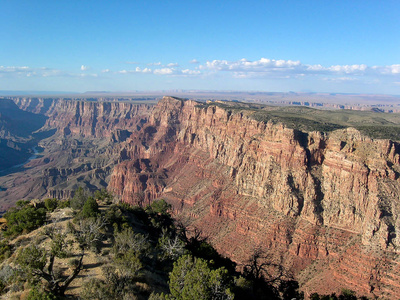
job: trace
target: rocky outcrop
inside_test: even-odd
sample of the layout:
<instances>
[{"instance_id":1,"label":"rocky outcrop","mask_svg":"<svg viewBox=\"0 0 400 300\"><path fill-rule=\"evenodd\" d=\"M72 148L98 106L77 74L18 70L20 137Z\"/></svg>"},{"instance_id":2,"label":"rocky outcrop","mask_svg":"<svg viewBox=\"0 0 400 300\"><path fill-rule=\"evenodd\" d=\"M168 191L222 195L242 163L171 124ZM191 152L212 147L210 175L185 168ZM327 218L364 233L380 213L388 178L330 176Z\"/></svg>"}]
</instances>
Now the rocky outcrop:
<instances>
[{"instance_id":1,"label":"rocky outcrop","mask_svg":"<svg viewBox=\"0 0 400 300\"><path fill-rule=\"evenodd\" d=\"M336 291L342 287L349 287L363 294L392 295L400 292L400 286L394 279L396 275L388 270L388 264L397 265L391 257L396 254L399 246L396 230L400 226L398 201L400 194L399 175L399 144L386 140L373 140L363 136L357 130L350 128L335 131L329 134L296 131L279 124L257 122L251 118L252 111L225 109L213 104L201 105L197 102L165 97L155 108L143 128L126 140L126 144L120 154L133 160L116 166L108 188L124 201L141 203L136 195L143 194L146 200L162 197L172 204L178 217L203 231L220 251L240 263L246 262L252 250L259 246L267 251L284 258L284 264L295 272L306 292L315 291L321 292ZM146 167L137 167L142 160L146 160ZM381 263L381 257L387 257L388 263Z\"/></svg>"}]
</instances>

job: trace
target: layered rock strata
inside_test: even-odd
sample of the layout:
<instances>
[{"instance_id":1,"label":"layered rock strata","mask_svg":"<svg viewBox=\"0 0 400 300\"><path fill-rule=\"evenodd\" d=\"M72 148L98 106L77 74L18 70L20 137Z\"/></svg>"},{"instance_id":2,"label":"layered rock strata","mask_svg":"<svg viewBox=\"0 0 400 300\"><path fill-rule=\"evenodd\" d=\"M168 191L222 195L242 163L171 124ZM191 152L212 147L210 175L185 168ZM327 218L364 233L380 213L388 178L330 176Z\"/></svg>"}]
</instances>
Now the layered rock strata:
<instances>
[{"instance_id":1,"label":"layered rock strata","mask_svg":"<svg viewBox=\"0 0 400 300\"><path fill-rule=\"evenodd\" d=\"M77 135L83 137L110 137L117 130L138 130L147 120L148 112L152 106L145 104L139 105L127 102L103 102L81 101L58 99L26 98L15 98L14 101L20 108L31 112L43 114L49 117L44 128L55 128L65 135Z\"/></svg>"},{"instance_id":2,"label":"layered rock strata","mask_svg":"<svg viewBox=\"0 0 400 300\"><path fill-rule=\"evenodd\" d=\"M41 138L38 148L43 150L36 159L25 163L21 170L10 170L8 175L0 177L0 211L5 210L18 200L24 198L28 199L45 197L68 198L72 197L74 190L81 186L86 189L93 190L107 187L112 170L114 166L125 159L121 151L122 144L133 132L138 131L148 119L151 109L151 105L138 105L134 103L120 102L96 102L55 99L29 98L15 98L14 101L18 107L10 100L15 107L26 110L21 112L43 118L44 120L39 131L51 133Z\"/></svg>"},{"instance_id":3,"label":"layered rock strata","mask_svg":"<svg viewBox=\"0 0 400 300\"><path fill-rule=\"evenodd\" d=\"M294 272L306 293L338 291L344 286L368 295L389 296L400 293L396 272L398 265L396 257L399 243L396 233L399 222L399 144L386 140L373 140L350 128L326 134L318 132L302 132L287 128L282 124L262 123L251 119L252 112L221 108L215 105L201 105L196 102L165 97L153 110L147 123L127 139L121 155L129 159L116 166L108 188L124 201L138 204L162 197L172 204L176 214L182 221L201 229L219 250L239 263L244 263L254 249L260 247L283 260L283 264Z\"/></svg>"}]
</instances>

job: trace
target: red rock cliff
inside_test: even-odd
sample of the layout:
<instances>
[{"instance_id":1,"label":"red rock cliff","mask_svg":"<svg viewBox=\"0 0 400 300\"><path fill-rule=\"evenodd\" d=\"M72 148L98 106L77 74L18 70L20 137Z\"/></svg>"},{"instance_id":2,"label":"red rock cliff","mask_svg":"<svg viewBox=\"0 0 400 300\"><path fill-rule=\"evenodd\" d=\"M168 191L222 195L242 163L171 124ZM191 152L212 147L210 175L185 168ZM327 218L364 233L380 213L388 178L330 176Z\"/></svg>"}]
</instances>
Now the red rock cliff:
<instances>
[{"instance_id":1,"label":"red rock cliff","mask_svg":"<svg viewBox=\"0 0 400 300\"><path fill-rule=\"evenodd\" d=\"M54 99L32 98L15 98L14 101L21 109L36 113L44 114L49 117L44 128L55 128L65 135L77 135L83 137L111 137L113 131L120 130L126 130L131 131L136 130L146 123L148 116L152 106L145 104L140 105L127 102L99 102Z\"/></svg>"},{"instance_id":2,"label":"red rock cliff","mask_svg":"<svg viewBox=\"0 0 400 300\"><path fill-rule=\"evenodd\" d=\"M261 246L267 251L284 258L284 264L295 272L303 290L308 294L314 291L325 293L347 287L366 295L391 296L400 294L399 267L396 258L399 242L395 232L399 226L399 198L400 194L399 175L399 144L385 140L373 140L363 136L355 129L338 130L328 134L316 132L302 132L287 128L283 124L261 123L250 118L251 112L228 110L212 104L205 106L193 101L187 101L166 97L154 108L145 126L129 138L121 154L132 161L124 161L115 168L108 188L128 203L142 203L162 196L173 205L177 216L189 224L201 229L220 251L239 263L245 262L255 247Z\"/></svg>"}]
</instances>

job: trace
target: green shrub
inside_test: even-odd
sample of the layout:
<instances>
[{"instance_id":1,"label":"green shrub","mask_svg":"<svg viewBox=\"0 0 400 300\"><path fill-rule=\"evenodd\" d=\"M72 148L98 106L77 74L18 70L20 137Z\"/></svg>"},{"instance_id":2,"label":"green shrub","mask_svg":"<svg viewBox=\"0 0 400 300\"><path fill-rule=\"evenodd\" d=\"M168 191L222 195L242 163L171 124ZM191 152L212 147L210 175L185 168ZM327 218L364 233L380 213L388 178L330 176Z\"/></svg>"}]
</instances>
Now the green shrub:
<instances>
[{"instance_id":1,"label":"green shrub","mask_svg":"<svg viewBox=\"0 0 400 300\"><path fill-rule=\"evenodd\" d=\"M95 217L99 214L99 210L98 205L96 201L93 197L88 197L88 198L84 204L82 210L80 214L80 217L84 218L88 218Z\"/></svg>"},{"instance_id":2,"label":"green shrub","mask_svg":"<svg viewBox=\"0 0 400 300\"><path fill-rule=\"evenodd\" d=\"M6 240L2 240L1 242L0 240L0 262L1 262L8 258L12 253L12 247Z\"/></svg>"},{"instance_id":3,"label":"green shrub","mask_svg":"<svg viewBox=\"0 0 400 300\"><path fill-rule=\"evenodd\" d=\"M58 202L58 207L61 208L66 208L71 206L70 201L71 200L62 200Z\"/></svg>"},{"instance_id":4,"label":"green shrub","mask_svg":"<svg viewBox=\"0 0 400 300\"><path fill-rule=\"evenodd\" d=\"M123 214L122 210L117 205L113 204L105 211L104 212L104 217L107 223L113 226L115 226L119 229L121 229L121 225L127 222L127 219Z\"/></svg>"},{"instance_id":5,"label":"green shrub","mask_svg":"<svg viewBox=\"0 0 400 300\"><path fill-rule=\"evenodd\" d=\"M106 189L102 189L100 190L96 190L94 194L94 198L103 202L108 205L109 204L111 204L113 200L113 197L111 193L109 193Z\"/></svg>"},{"instance_id":6,"label":"green shrub","mask_svg":"<svg viewBox=\"0 0 400 300\"><path fill-rule=\"evenodd\" d=\"M168 215L169 215L169 210L171 209L171 205L167 203L164 199L159 199L161 200L156 200L146 207L145 211L149 214Z\"/></svg>"},{"instance_id":7,"label":"green shrub","mask_svg":"<svg viewBox=\"0 0 400 300\"><path fill-rule=\"evenodd\" d=\"M82 285L82 292L80 293L80 297L85 300L102 299L114 299L113 296L113 291L110 285L108 284L104 281L100 279L96 278L91 278Z\"/></svg>"},{"instance_id":8,"label":"green shrub","mask_svg":"<svg viewBox=\"0 0 400 300\"><path fill-rule=\"evenodd\" d=\"M75 192L74 197L71 199L70 204L73 209L78 210L82 209L89 196L87 192L81 187L79 187Z\"/></svg>"},{"instance_id":9,"label":"green shrub","mask_svg":"<svg viewBox=\"0 0 400 300\"><path fill-rule=\"evenodd\" d=\"M12 208L4 214L4 217L7 221L7 229L4 234L7 237L12 237L16 236L20 234L29 232L41 226L45 223L46 219L46 210L43 208L36 208L30 205L29 206L29 202L17 202L17 207Z\"/></svg>"},{"instance_id":10,"label":"green shrub","mask_svg":"<svg viewBox=\"0 0 400 300\"><path fill-rule=\"evenodd\" d=\"M29 300L55 300L57 299L52 293L42 290L39 288L35 286L34 286L29 293L26 299Z\"/></svg>"},{"instance_id":11,"label":"green shrub","mask_svg":"<svg viewBox=\"0 0 400 300\"><path fill-rule=\"evenodd\" d=\"M52 212L53 211L57 208L58 204L58 200L54 198L47 198L49 199L45 199L44 204L45 202L45 206L47 210L48 211Z\"/></svg>"},{"instance_id":12,"label":"green shrub","mask_svg":"<svg viewBox=\"0 0 400 300\"><path fill-rule=\"evenodd\" d=\"M233 299L234 295L231 291L232 282L227 270L225 268L221 268L214 270L210 268L206 260L200 258L196 258L189 255L184 255L177 260L174 264L173 270L170 274L170 280L169 284L170 292L173 298L179 300L206 299Z\"/></svg>"}]
</instances>

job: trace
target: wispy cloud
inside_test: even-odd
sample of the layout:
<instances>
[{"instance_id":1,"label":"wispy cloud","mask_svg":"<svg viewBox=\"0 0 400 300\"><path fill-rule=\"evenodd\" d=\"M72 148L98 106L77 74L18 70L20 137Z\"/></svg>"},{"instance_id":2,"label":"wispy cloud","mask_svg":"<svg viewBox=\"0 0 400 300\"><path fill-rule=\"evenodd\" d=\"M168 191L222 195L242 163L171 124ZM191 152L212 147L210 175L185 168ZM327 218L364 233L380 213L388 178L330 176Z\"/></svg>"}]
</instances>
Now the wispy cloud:
<instances>
[{"instance_id":1,"label":"wispy cloud","mask_svg":"<svg viewBox=\"0 0 400 300\"><path fill-rule=\"evenodd\" d=\"M135 72L140 73L150 73L153 71L149 68L147 68L141 69L140 67L136 67Z\"/></svg>"},{"instance_id":2,"label":"wispy cloud","mask_svg":"<svg viewBox=\"0 0 400 300\"><path fill-rule=\"evenodd\" d=\"M354 82L359 80L358 78L350 77L334 77L330 78L324 77L326 78L321 78L326 81L337 82Z\"/></svg>"},{"instance_id":3,"label":"wispy cloud","mask_svg":"<svg viewBox=\"0 0 400 300\"><path fill-rule=\"evenodd\" d=\"M161 75L169 75L173 74L175 70L172 68L162 68L160 69L156 69L154 70L154 74Z\"/></svg>"},{"instance_id":4,"label":"wispy cloud","mask_svg":"<svg viewBox=\"0 0 400 300\"><path fill-rule=\"evenodd\" d=\"M145 68L143 69L139 67L137 67L133 70L124 70L126 69L118 71L116 73L121 74L125 74L142 73L150 73L153 71L149 68Z\"/></svg>"},{"instance_id":5,"label":"wispy cloud","mask_svg":"<svg viewBox=\"0 0 400 300\"><path fill-rule=\"evenodd\" d=\"M176 77L202 78L203 81L209 78L229 79L242 80L256 80L256 84L261 80L280 80L293 83L293 80L318 83L324 84L350 86L350 84L367 86L368 85L384 85L398 88L400 84L400 64L384 65L384 66L360 64L337 65L305 64L298 60L279 60L264 58L253 60L244 58L236 61L222 60L211 60L200 64L196 59L185 63L175 62L164 65L160 62L136 64L135 62L127 63L132 65L119 70L112 66L92 72L90 67L86 65L81 65L79 70L73 72L46 67L12 66L0 66L0 78L13 78L17 80L24 78L48 78L52 77L79 78L110 78L122 76L158 76Z\"/></svg>"},{"instance_id":6,"label":"wispy cloud","mask_svg":"<svg viewBox=\"0 0 400 300\"><path fill-rule=\"evenodd\" d=\"M201 71L197 70L185 69L181 71L183 73L181 74L192 75L200 75L201 73Z\"/></svg>"},{"instance_id":7,"label":"wispy cloud","mask_svg":"<svg viewBox=\"0 0 400 300\"><path fill-rule=\"evenodd\" d=\"M25 73L30 71L32 69L26 66L20 66L22 67L14 66L0 66L0 73Z\"/></svg>"},{"instance_id":8,"label":"wispy cloud","mask_svg":"<svg viewBox=\"0 0 400 300\"><path fill-rule=\"evenodd\" d=\"M303 64L299 61L289 60L278 60L263 58L259 60L251 61L246 59L242 59L237 61L218 60L208 61L204 64L200 65L198 69L204 72L208 71L213 72L232 72L234 77L244 78L265 77L292 78L302 76L329 75L332 76L342 76L337 78L338 80L346 78L348 82L349 77L345 77L342 75L361 76L398 75L400 75L400 64L396 64L387 66L372 66L370 67L364 64L324 66L320 64L309 65L307 64Z\"/></svg>"},{"instance_id":9,"label":"wispy cloud","mask_svg":"<svg viewBox=\"0 0 400 300\"><path fill-rule=\"evenodd\" d=\"M13 66L0 66L0 76L3 77L45 77L43 78L52 77L96 77L99 75L94 73L90 74L86 73L73 73L47 67L33 68L26 66L19 67ZM89 69L87 66L82 65L80 69L81 71L85 71Z\"/></svg>"}]
</instances>

